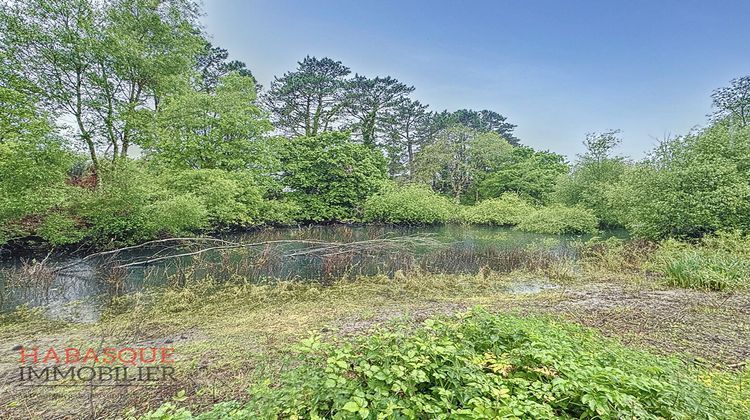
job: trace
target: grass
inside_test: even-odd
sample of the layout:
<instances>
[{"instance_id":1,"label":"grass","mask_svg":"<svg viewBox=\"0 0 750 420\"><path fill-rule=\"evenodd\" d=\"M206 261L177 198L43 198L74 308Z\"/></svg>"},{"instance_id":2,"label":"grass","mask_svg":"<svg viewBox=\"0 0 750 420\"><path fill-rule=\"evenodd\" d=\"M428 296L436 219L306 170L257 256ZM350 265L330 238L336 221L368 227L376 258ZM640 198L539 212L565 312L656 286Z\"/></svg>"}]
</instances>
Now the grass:
<instances>
[{"instance_id":1,"label":"grass","mask_svg":"<svg viewBox=\"0 0 750 420\"><path fill-rule=\"evenodd\" d=\"M721 291L747 288L750 284L750 241L737 233L719 233L718 235L704 237L698 243L682 242L674 240L664 241L654 256L651 267L665 276L669 284L673 286L703 290Z\"/></svg>"}]
</instances>

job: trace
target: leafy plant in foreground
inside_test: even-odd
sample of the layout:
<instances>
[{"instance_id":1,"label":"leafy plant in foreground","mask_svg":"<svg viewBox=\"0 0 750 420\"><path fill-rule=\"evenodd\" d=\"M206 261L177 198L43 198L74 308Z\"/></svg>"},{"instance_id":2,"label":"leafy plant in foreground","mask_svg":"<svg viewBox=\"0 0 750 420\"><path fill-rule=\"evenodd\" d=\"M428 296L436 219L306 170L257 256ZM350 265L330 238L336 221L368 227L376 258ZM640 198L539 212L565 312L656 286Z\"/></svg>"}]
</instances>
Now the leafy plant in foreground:
<instances>
[{"instance_id":1,"label":"leafy plant in foreground","mask_svg":"<svg viewBox=\"0 0 750 420\"><path fill-rule=\"evenodd\" d=\"M222 403L197 418L551 418L649 419L672 418L740 418L739 405L724 400L698 377L700 372L691 370L675 359L662 359L648 353L631 350L599 337L590 330L545 319L493 315L480 308L454 319L430 320L416 330L381 331L352 344L338 345L325 343L314 337L302 341L298 347L302 364L281 376L279 385L262 384L251 389L252 398L246 406L233 402ZM149 418L192 418L188 411L171 406L162 408Z\"/></svg>"}]
</instances>

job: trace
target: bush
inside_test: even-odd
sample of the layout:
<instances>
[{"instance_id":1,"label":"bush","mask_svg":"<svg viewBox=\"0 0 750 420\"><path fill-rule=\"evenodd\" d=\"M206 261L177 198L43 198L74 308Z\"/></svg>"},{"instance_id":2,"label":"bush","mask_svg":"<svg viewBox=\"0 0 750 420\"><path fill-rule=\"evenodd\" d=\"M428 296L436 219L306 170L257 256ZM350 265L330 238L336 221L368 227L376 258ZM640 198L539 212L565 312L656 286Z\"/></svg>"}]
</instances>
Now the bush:
<instances>
[{"instance_id":1,"label":"bush","mask_svg":"<svg viewBox=\"0 0 750 420\"><path fill-rule=\"evenodd\" d=\"M478 224L504 226L518 225L525 216L534 211L534 207L514 193L505 193L500 198L484 200L478 203L473 206L464 208L462 215L463 220L467 223L472 224Z\"/></svg>"},{"instance_id":2,"label":"bush","mask_svg":"<svg viewBox=\"0 0 750 420\"><path fill-rule=\"evenodd\" d=\"M56 139L45 136L40 138L22 130L14 134L5 131L5 112L12 112L12 107L5 107L3 103L0 119L0 245L12 238L20 238L40 233L34 231L38 227L35 222L40 220L47 211L64 203L68 198L69 189L64 182L67 172L74 160L73 154L64 149L63 145Z\"/></svg>"},{"instance_id":3,"label":"bush","mask_svg":"<svg viewBox=\"0 0 750 420\"><path fill-rule=\"evenodd\" d=\"M69 216L61 214L53 213L46 217L37 230L38 235L43 239L53 245L65 245L78 243L86 236L86 229L81 226L79 222Z\"/></svg>"},{"instance_id":4,"label":"bush","mask_svg":"<svg viewBox=\"0 0 750 420\"><path fill-rule=\"evenodd\" d=\"M558 205L553 205L538 209L525 215L517 227L521 231L551 234L564 234L591 233L597 231L598 221L594 213L590 210L579 207L569 207Z\"/></svg>"},{"instance_id":5,"label":"bush","mask_svg":"<svg viewBox=\"0 0 750 420\"><path fill-rule=\"evenodd\" d=\"M388 186L382 191L369 198L364 205L364 220L370 222L378 222L398 224L430 224L443 223L452 218L455 213L456 207L449 199L434 192L428 186L412 184L404 186Z\"/></svg>"},{"instance_id":6,"label":"bush","mask_svg":"<svg viewBox=\"0 0 750 420\"><path fill-rule=\"evenodd\" d=\"M163 191L157 188L156 183L142 167L133 162L122 162L117 165L102 168L99 175L99 186L92 190L78 188L71 195L70 212L83 221L88 226L87 237L96 247L115 247L128 245L152 239L155 234L154 224L149 222L147 208Z\"/></svg>"},{"instance_id":7,"label":"bush","mask_svg":"<svg viewBox=\"0 0 750 420\"><path fill-rule=\"evenodd\" d=\"M303 221L342 221L354 218L358 208L367 198L378 190L386 178L386 163L382 153L367 146L352 142L347 132L328 132L312 137L301 137L287 141L283 146L282 165L283 169L282 184L289 188L288 197L300 206L299 219Z\"/></svg>"},{"instance_id":8,"label":"bush","mask_svg":"<svg viewBox=\"0 0 750 420\"><path fill-rule=\"evenodd\" d=\"M477 189L482 198L492 198L500 196L503 192L514 192L534 203L546 204L554 189L555 182L559 176L568 172L568 166L565 162L565 158L561 155L547 151L537 151L527 146L514 147L509 160L494 168L485 178L478 182Z\"/></svg>"},{"instance_id":9,"label":"bush","mask_svg":"<svg viewBox=\"0 0 750 420\"><path fill-rule=\"evenodd\" d=\"M598 162L584 160L579 163L569 175L562 176L556 184L554 196L556 202L570 206L578 205L592 210L604 226L620 226L617 209L613 207L609 199L613 185L616 185L629 168L623 159L611 158Z\"/></svg>"},{"instance_id":10,"label":"bush","mask_svg":"<svg viewBox=\"0 0 750 420\"><path fill-rule=\"evenodd\" d=\"M262 190L257 185L253 174L245 171L230 172L218 169L201 169L197 170L172 171L161 174L160 180L163 187L179 194L191 194L201 201L206 210L210 223L216 226L254 225L261 223L263 216L261 211L263 204Z\"/></svg>"},{"instance_id":11,"label":"bush","mask_svg":"<svg viewBox=\"0 0 750 420\"><path fill-rule=\"evenodd\" d=\"M298 348L301 353L301 364L287 372L270 387L268 383L250 388L253 398L245 407L235 402L221 403L199 418L562 418L629 418L648 419L671 418L740 418L740 407L735 402L724 400L726 393L715 391L697 378L699 372L674 359L663 359L645 352L627 349L615 341L603 339L590 330L541 318L499 316L477 309L457 319L429 320L417 330L382 331L351 344L327 344L314 337L302 341ZM170 405L160 409L158 418L191 418L190 413Z\"/></svg>"},{"instance_id":12,"label":"bush","mask_svg":"<svg viewBox=\"0 0 750 420\"><path fill-rule=\"evenodd\" d=\"M663 143L654 151L649 159L624 175L622 180L610 193L611 206L619 211L622 224L636 236L657 239L669 237L689 238L723 230L750 229L750 127L740 128L723 123L719 123L702 132Z\"/></svg>"},{"instance_id":13,"label":"bush","mask_svg":"<svg viewBox=\"0 0 750 420\"><path fill-rule=\"evenodd\" d=\"M264 223L278 225L289 225L295 223L297 218L301 213L300 207L294 202L287 200L265 200L261 206L261 218Z\"/></svg>"},{"instance_id":14,"label":"bush","mask_svg":"<svg viewBox=\"0 0 750 420\"><path fill-rule=\"evenodd\" d=\"M682 242L672 239L665 241L655 255L649 267L665 276L669 284L674 286L704 290L710 290L721 291L747 287L750 283L750 240L744 238L738 233L721 233L715 236L704 237L699 243L690 243Z\"/></svg>"},{"instance_id":15,"label":"bush","mask_svg":"<svg viewBox=\"0 0 750 420\"><path fill-rule=\"evenodd\" d=\"M206 227L208 220L208 213L203 203L198 198L191 194L184 194L160 200L150 205L146 208L146 212L149 216L149 221L152 226L150 230L159 234L167 234L173 236L177 236L187 234Z\"/></svg>"}]
</instances>

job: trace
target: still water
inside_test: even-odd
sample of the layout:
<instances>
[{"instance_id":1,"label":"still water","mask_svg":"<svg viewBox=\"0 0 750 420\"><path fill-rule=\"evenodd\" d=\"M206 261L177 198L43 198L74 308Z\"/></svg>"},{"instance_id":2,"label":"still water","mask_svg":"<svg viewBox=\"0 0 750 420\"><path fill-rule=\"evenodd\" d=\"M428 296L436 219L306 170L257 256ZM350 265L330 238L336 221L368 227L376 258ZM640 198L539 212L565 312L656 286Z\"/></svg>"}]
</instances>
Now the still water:
<instances>
[{"instance_id":1,"label":"still water","mask_svg":"<svg viewBox=\"0 0 750 420\"><path fill-rule=\"evenodd\" d=\"M470 226L439 226L417 227L328 225L293 228L272 228L242 233L229 234L199 243L163 242L98 256L58 255L29 257L9 256L0 262L0 310L7 311L23 304L45 307L49 316L84 321L97 319L99 306L110 296L141 291L146 287L170 284L179 285L202 280L222 281L245 279L250 281L289 280L327 282L347 276L384 274L392 275L399 270L406 271L417 269L433 273L475 273L484 267L499 271L510 271L521 268L542 268L560 259L576 260L576 244L589 239L593 235L573 235L561 236L524 233L507 228ZM613 231L598 234L604 237L612 236L625 237L624 232ZM46 257L45 269L34 269L33 263Z\"/></svg>"}]
</instances>

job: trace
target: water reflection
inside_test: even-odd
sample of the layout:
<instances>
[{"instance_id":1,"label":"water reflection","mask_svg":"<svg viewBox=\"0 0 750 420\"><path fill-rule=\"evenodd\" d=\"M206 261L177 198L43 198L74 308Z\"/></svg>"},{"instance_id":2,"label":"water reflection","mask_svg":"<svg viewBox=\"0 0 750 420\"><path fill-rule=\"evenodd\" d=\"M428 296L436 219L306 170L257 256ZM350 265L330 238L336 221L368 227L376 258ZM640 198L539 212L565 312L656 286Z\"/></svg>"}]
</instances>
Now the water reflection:
<instances>
[{"instance_id":1,"label":"water reflection","mask_svg":"<svg viewBox=\"0 0 750 420\"><path fill-rule=\"evenodd\" d=\"M97 308L102 298L136 292L146 287L168 284L181 285L208 279L221 282L241 278L253 281L271 279L329 282L347 276L386 274L417 269L435 273L475 273L484 267L505 272L521 268L545 268L561 259L576 259L574 241L586 240L589 236L555 236L523 233L508 228L464 226L413 227L332 225L263 230L224 235L209 242L185 244L165 242L95 257L49 255L46 267L51 270L67 267L59 272L33 271L35 266L29 258L12 258L0 263L0 308L7 311L21 304L46 306L51 315L60 318L70 317L80 320L94 320L97 316ZM233 248L217 239L235 243L263 243L257 246ZM363 244L355 246L331 246L320 244ZM606 236L623 236L622 232L608 232ZM131 265L143 261L153 261L145 265Z\"/></svg>"}]
</instances>

